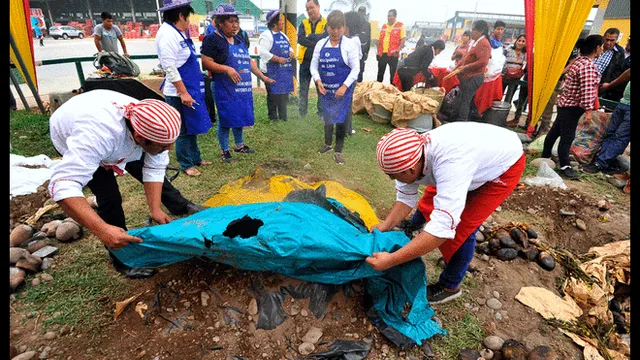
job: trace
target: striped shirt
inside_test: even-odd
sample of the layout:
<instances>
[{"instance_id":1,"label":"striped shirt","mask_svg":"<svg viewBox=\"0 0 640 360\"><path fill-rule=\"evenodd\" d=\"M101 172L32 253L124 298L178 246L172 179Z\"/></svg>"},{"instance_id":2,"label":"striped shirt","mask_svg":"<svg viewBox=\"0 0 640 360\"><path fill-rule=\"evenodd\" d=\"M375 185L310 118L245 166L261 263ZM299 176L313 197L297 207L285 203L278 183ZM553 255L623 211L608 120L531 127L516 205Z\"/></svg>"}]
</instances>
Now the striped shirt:
<instances>
[{"instance_id":1,"label":"striped shirt","mask_svg":"<svg viewBox=\"0 0 640 360\"><path fill-rule=\"evenodd\" d=\"M598 95L598 87L601 77L600 73L592 60L585 56L579 56L572 64L564 76L563 87L563 91L558 98L557 106L564 107L581 107L585 110L594 110L595 101Z\"/></svg>"}]
</instances>

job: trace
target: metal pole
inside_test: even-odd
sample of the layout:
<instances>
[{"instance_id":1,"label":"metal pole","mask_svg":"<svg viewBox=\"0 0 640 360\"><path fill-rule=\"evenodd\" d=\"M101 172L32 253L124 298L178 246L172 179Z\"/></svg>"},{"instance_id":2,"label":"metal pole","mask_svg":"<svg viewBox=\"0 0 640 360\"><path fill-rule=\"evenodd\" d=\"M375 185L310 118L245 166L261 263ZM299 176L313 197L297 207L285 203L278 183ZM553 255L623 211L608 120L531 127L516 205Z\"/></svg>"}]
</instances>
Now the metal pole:
<instances>
[{"instance_id":1,"label":"metal pole","mask_svg":"<svg viewBox=\"0 0 640 360\"><path fill-rule=\"evenodd\" d=\"M82 87L84 86L85 82L85 80L82 66L81 62L77 61L76 63L75 61L75 65L78 76L81 86Z\"/></svg>"},{"instance_id":2,"label":"metal pole","mask_svg":"<svg viewBox=\"0 0 640 360\"><path fill-rule=\"evenodd\" d=\"M93 16L91 7L90 0L87 0L87 5L89 13L89 17L92 23L92 27L94 25Z\"/></svg>"},{"instance_id":3,"label":"metal pole","mask_svg":"<svg viewBox=\"0 0 640 360\"><path fill-rule=\"evenodd\" d=\"M136 21L135 14L134 4L133 0L130 0L131 11L132 15L132 20L135 24Z\"/></svg>"},{"instance_id":4,"label":"metal pole","mask_svg":"<svg viewBox=\"0 0 640 360\"><path fill-rule=\"evenodd\" d=\"M22 92L19 86L17 79L13 73L10 68L10 77L11 81L15 87L18 94L25 108L25 110L29 110L29 106L27 101Z\"/></svg>"},{"instance_id":5,"label":"metal pole","mask_svg":"<svg viewBox=\"0 0 640 360\"><path fill-rule=\"evenodd\" d=\"M31 78L30 77L26 67L15 42L11 32L10 33L10 44L15 54L19 64L25 77L25 81L26 81L35 99L42 114L45 114L45 109L42 103L38 93Z\"/></svg>"},{"instance_id":6,"label":"metal pole","mask_svg":"<svg viewBox=\"0 0 640 360\"><path fill-rule=\"evenodd\" d=\"M160 11L157 11L158 19L158 24L161 25L162 23L162 19L160 13ZM156 6L158 10L160 8L159 4L159 0L156 0Z\"/></svg>"},{"instance_id":7,"label":"metal pole","mask_svg":"<svg viewBox=\"0 0 640 360\"><path fill-rule=\"evenodd\" d=\"M46 5L48 14L49 15L50 25L50 26L54 26L54 20L52 16L50 7L49 2L51 0L46 0L48 1L44 1Z\"/></svg>"}]
</instances>

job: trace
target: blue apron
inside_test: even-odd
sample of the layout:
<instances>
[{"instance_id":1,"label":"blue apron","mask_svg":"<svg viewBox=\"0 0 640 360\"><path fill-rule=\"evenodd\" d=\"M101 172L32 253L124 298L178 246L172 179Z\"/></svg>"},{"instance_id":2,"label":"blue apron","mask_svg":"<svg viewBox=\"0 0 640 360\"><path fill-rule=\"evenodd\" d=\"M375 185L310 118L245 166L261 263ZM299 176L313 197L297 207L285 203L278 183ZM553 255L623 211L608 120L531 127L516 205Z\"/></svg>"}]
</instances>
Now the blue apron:
<instances>
[{"instance_id":1,"label":"blue apron","mask_svg":"<svg viewBox=\"0 0 640 360\"><path fill-rule=\"evenodd\" d=\"M191 38L185 38L182 32L177 29L173 24L169 24L177 31L178 31L185 41L186 45L189 46L191 53L188 59L178 70L185 87L187 91L195 101L192 108L188 106L182 105L182 111L183 121L186 127L186 131L187 135L192 135L205 134L212 126L211 120L205 102L205 95L204 80L197 57L195 53L195 47ZM161 87L161 89L164 84L164 80Z\"/></svg>"},{"instance_id":2,"label":"blue apron","mask_svg":"<svg viewBox=\"0 0 640 360\"><path fill-rule=\"evenodd\" d=\"M353 93L355 86L355 82L349 87L342 98L336 98L335 94L339 87L342 86L352 69L342 59L341 49L342 37L337 48L327 48L326 45L330 42L329 38L321 48L319 60L319 70L321 81L326 91L326 95L320 95L320 104L323 114L323 119L326 124L330 124L343 123L348 113L351 109L351 102Z\"/></svg>"},{"instance_id":3,"label":"blue apron","mask_svg":"<svg viewBox=\"0 0 640 360\"><path fill-rule=\"evenodd\" d=\"M293 92L293 71L291 59L289 57L290 43L282 33L275 34L270 30L273 37L273 44L270 50L271 53L277 56L283 57L288 60L285 64L281 64L270 62L267 63L267 70L268 76L276 81L276 82L270 85L270 92L273 94L288 94Z\"/></svg>"},{"instance_id":4,"label":"blue apron","mask_svg":"<svg viewBox=\"0 0 640 360\"><path fill-rule=\"evenodd\" d=\"M229 66L235 69L241 77L241 81L236 84L224 73L214 73L213 78L215 83L214 90L214 97L221 127L231 128L235 128L254 125L254 118L250 56L248 51L243 42L236 45L228 44L229 53L225 65ZM216 31L217 36L221 36L226 40L225 36Z\"/></svg>"}]
</instances>

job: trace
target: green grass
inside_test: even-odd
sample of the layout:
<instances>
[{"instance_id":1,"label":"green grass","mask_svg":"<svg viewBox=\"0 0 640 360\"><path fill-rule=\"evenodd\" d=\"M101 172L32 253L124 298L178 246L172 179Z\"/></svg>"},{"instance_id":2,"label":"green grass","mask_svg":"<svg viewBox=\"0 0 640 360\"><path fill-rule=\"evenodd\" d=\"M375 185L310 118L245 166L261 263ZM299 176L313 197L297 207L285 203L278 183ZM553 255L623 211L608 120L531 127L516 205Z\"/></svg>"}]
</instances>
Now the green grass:
<instances>
[{"instance_id":1,"label":"green grass","mask_svg":"<svg viewBox=\"0 0 640 360\"><path fill-rule=\"evenodd\" d=\"M12 147L11 153L26 156L33 156L41 154L47 155L51 158L58 156L49 136L49 116L24 110L12 111L10 117L10 140Z\"/></svg>"}]
</instances>

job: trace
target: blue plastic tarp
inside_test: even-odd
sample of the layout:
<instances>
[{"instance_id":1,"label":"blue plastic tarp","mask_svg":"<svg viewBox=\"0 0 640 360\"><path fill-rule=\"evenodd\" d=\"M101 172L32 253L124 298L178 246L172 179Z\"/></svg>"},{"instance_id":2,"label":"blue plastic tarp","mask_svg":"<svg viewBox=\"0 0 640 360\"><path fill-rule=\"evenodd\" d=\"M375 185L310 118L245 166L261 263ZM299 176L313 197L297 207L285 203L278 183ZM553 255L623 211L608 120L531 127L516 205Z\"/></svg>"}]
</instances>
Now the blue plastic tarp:
<instances>
[{"instance_id":1,"label":"blue plastic tarp","mask_svg":"<svg viewBox=\"0 0 640 360\"><path fill-rule=\"evenodd\" d=\"M374 271L364 260L374 252L393 252L410 241L403 232L369 232L361 226L348 222L335 213L314 204L286 202L272 202L211 208L168 224L130 230L129 234L143 239L143 243L133 243L112 253L125 264L135 268L159 267L201 256L245 270L262 271L271 271L301 280L329 284L342 284L359 279L367 279L366 290L374 301L374 307L383 321L419 344L434 335L447 333L432 318L434 312L426 300L426 277L424 264L419 258L383 272ZM241 236L230 237L223 235L231 222L247 217L263 222L252 235L245 238ZM405 302L412 306L409 314L403 317ZM240 222L239 227L251 228L251 222ZM332 201L335 206L340 206L338 202Z\"/></svg>"}]
</instances>

